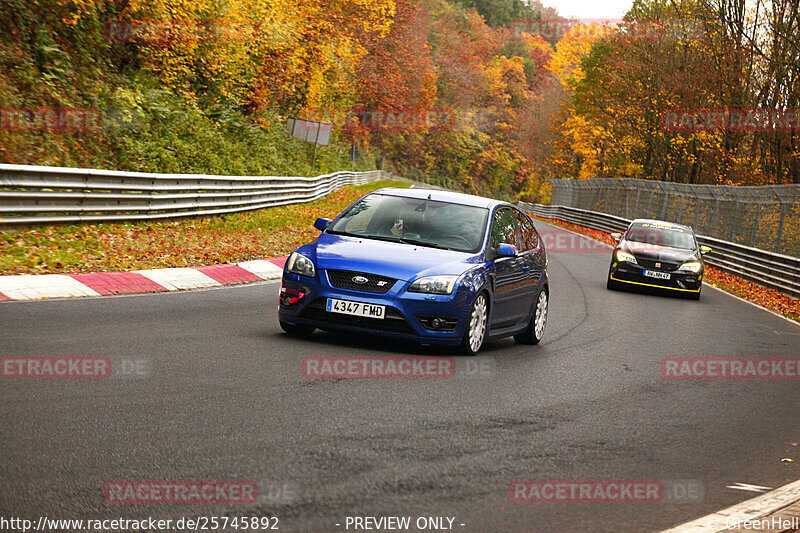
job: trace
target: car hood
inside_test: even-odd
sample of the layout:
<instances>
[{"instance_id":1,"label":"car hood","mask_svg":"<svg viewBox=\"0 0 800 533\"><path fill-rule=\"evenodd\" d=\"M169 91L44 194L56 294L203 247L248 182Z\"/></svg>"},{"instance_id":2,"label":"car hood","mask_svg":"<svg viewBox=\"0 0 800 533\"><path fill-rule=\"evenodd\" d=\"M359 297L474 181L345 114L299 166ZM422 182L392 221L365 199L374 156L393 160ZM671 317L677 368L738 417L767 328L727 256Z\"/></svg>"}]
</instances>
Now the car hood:
<instances>
[{"instance_id":1,"label":"car hood","mask_svg":"<svg viewBox=\"0 0 800 533\"><path fill-rule=\"evenodd\" d=\"M694 260L699 260L698 255L696 251L686 250L675 248L665 247L653 244L624 241L620 246L621 250L626 251L632 254L637 258L670 263L681 263Z\"/></svg>"},{"instance_id":2,"label":"car hood","mask_svg":"<svg viewBox=\"0 0 800 533\"><path fill-rule=\"evenodd\" d=\"M322 269L348 270L375 274L408 281L427 275L460 275L480 262L480 255L413 245L346 236L333 235L322 233L314 244L317 268Z\"/></svg>"}]
</instances>

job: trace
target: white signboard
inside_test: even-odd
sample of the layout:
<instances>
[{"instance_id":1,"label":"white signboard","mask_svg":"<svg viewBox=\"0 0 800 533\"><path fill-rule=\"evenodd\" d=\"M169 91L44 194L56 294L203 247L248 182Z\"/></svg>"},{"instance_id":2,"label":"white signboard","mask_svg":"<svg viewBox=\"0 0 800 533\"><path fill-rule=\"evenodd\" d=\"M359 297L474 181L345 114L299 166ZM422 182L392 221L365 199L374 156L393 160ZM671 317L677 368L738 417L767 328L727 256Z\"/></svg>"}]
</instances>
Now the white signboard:
<instances>
[{"instance_id":1,"label":"white signboard","mask_svg":"<svg viewBox=\"0 0 800 533\"><path fill-rule=\"evenodd\" d=\"M332 124L293 118L289 117L287 121L287 127L290 135L300 140L322 146L329 146L332 128Z\"/></svg>"}]
</instances>

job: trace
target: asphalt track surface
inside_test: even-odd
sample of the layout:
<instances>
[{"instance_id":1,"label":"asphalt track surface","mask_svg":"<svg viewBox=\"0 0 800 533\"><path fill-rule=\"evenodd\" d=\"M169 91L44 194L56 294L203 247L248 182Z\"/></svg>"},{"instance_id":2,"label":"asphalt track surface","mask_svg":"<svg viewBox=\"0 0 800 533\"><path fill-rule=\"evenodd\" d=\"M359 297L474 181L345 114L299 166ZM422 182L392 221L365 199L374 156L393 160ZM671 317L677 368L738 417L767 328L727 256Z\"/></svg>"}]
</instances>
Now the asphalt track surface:
<instances>
[{"instance_id":1,"label":"asphalt track surface","mask_svg":"<svg viewBox=\"0 0 800 533\"><path fill-rule=\"evenodd\" d=\"M799 450L788 443L800 441L800 381L674 381L661 378L660 359L677 356L800 356L799 326L706 286L700 301L605 290L609 250L596 253L550 253L551 311L542 345L518 346L511 339L489 343L471 363L457 355L457 374L450 379L310 380L301 375L301 358L313 355L430 355L443 358L454 354L362 336L316 333L307 341L285 336L277 325L278 282L182 293L0 304L0 356L93 355L146 362L143 375L95 380L0 380L0 516L68 518L219 516L278 516L281 531L345 531L346 516L455 516L454 531L624 532L660 530L751 498L753 494L725 488L735 482L777 487L800 478L800 463L781 463L782 458ZM673 503L516 503L509 500L509 483L517 479L613 479L694 480L703 486L700 501ZM133 505L105 503L102 485L111 480L199 480L255 480L262 486L289 487L271 500L251 505Z\"/></svg>"}]
</instances>

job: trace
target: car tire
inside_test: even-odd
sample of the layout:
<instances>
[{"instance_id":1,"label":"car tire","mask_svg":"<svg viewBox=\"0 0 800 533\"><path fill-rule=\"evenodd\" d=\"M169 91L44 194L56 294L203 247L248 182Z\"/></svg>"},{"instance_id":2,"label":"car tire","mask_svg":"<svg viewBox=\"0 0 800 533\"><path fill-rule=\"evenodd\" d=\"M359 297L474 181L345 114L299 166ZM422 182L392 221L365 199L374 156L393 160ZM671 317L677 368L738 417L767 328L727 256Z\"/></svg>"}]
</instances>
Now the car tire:
<instances>
[{"instance_id":1,"label":"car tire","mask_svg":"<svg viewBox=\"0 0 800 533\"><path fill-rule=\"evenodd\" d=\"M312 326L293 324L288 323L283 321L279 321L280 325L284 332L293 337L306 337L310 335L314 332L316 328Z\"/></svg>"},{"instance_id":2,"label":"car tire","mask_svg":"<svg viewBox=\"0 0 800 533\"><path fill-rule=\"evenodd\" d=\"M486 337L488 326L489 305L487 293L481 292L475 299L471 307L466 328L462 342L462 351L467 355L475 355L480 349Z\"/></svg>"},{"instance_id":3,"label":"car tire","mask_svg":"<svg viewBox=\"0 0 800 533\"><path fill-rule=\"evenodd\" d=\"M543 287L537 295L536 300L535 308L530 321L526 330L522 333L514 336L514 340L519 344L536 345L541 341L545 330L549 306L549 292Z\"/></svg>"}]
</instances>

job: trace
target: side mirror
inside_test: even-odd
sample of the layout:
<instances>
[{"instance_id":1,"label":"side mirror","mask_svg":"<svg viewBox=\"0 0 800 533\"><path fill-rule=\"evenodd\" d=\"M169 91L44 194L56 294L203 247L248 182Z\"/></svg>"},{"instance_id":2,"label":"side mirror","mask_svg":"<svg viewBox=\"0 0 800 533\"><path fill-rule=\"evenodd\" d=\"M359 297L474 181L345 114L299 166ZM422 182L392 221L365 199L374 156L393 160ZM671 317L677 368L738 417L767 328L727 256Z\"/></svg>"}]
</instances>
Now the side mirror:
<instances>
[{"instance_id":1,"label":"side mirror","mask_svg":"<svg viewBox=\"0 0 800 533\"><path fill-rule=\"evenodd\" d=\"M497 257L512 257L516 256L518 252L516 246L509 244L503 244L499 245L497 252Z\"/></svg>"},{"instance_id":2,"label":"side mirror","mask_svg":"<svg viewBox=\"0 0 800 533\"><path fill-rule=\"evenodd\" d=\"M314 227L319 230L323 231L331 224L332 220L327 218L317 218L314 223Z\"/></svg>"},{"instance_id":3,"label":"side mirror","mask_svg":"<svg viewBox=\"0 0 800 533\"><path fill-rule=\"evenodd\" d=\"M616 241L619 242L621 239L623 234L619 232L613 232L609 235Z\"/></svg>"},{"instance_id":4,"label":"side mirror","mask_svg":"<svg viewBox=\"0 0 800 533\"><path fill-rule=\"evenodd\" d=\"M706 254L711 251L712 251L712 248L704 245L700 247L700 254L701 256Z\"/></svg>"}]
</instances>

